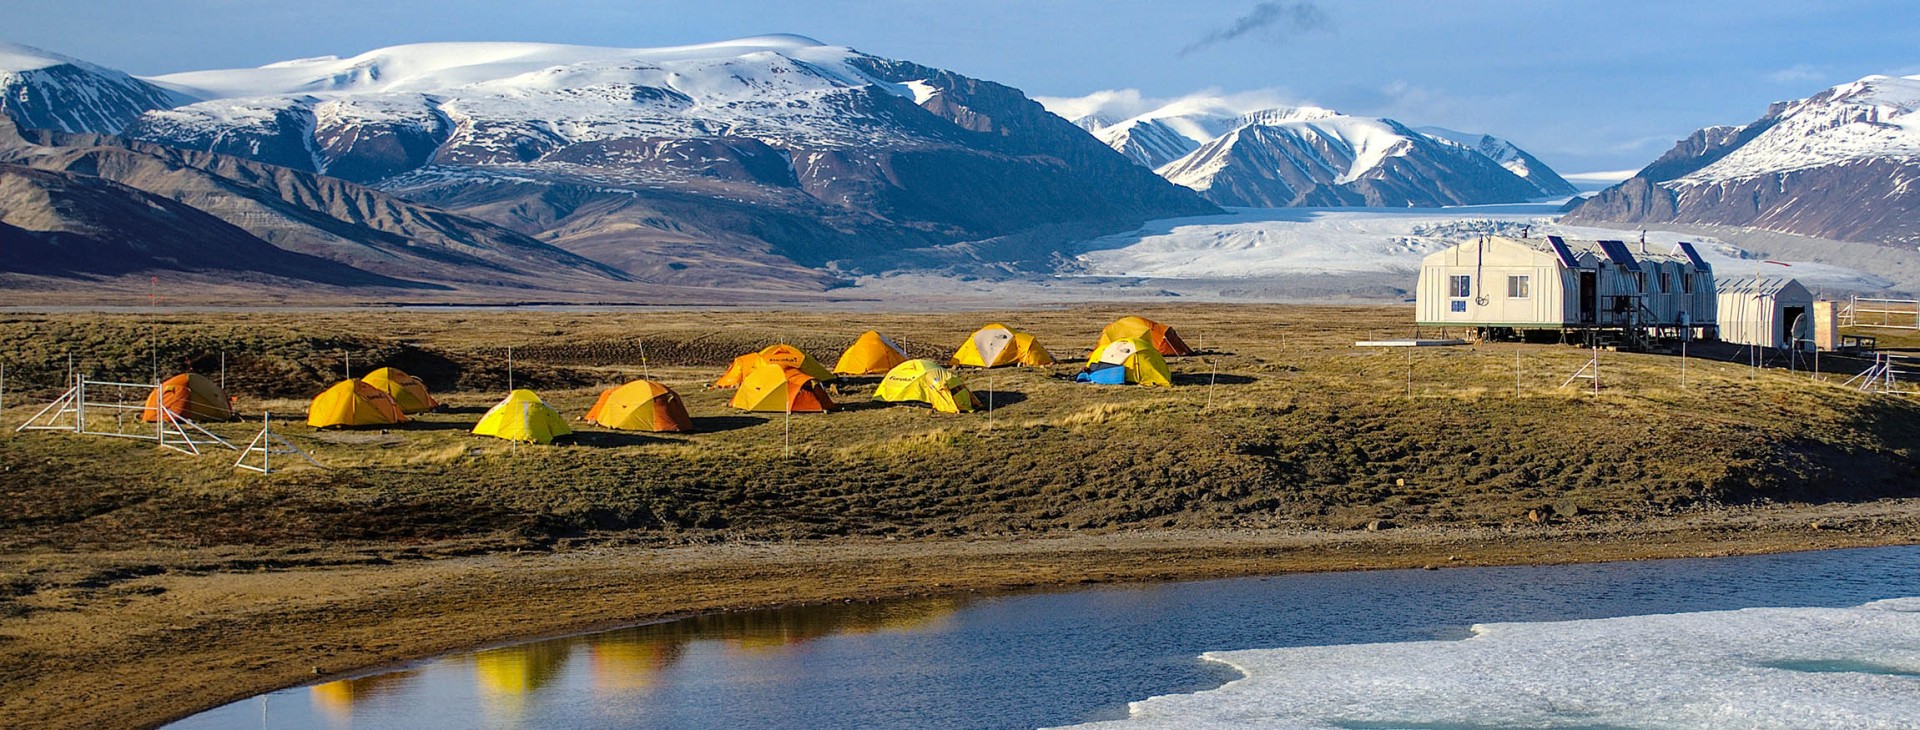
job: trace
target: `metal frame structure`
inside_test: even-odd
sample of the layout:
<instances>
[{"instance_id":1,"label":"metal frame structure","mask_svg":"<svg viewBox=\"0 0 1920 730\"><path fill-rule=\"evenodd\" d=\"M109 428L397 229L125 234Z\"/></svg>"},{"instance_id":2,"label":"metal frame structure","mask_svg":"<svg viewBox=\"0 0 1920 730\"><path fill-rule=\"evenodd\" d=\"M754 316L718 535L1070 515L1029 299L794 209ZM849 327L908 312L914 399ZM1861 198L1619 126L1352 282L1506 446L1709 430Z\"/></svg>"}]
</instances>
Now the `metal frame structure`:
<instances>
[{"instance_id":1,"label":"metal frame structure","mask_svg":"<svg viewBox=\"0 0 1920 730\"><path fill-rule=\"evenodd\" d=\"M1842 325L1847 326L1911 329L1920 329L1920 300L1905 299L1866 298L1854 295L1839 315ZM1868 321L1876 318L1869 315L1879 315L1876 321Z\"/></svg>"},{"instance_id":2,"label":"metal frame structure","mask_svg":"<svg viewBox=\"0 0 1920 730\"><path fill-rule=\"evenodd\" d=\"M202 446L218 446L233 450L234 446L190 420L174 412L154 397L154 408L158 415L150 432L143 423L131 429L126 422L129 413L138 414L148 410L147 402L157 389L157 385L88 380L85 376L79 376L72 387L14 430L18 432L31 430L64 431L80 434L154 441L161 447L199 456ZM111 393L111 400L101 399L100 393Z\"/></svg>"},{"instance_id":3,"label":"metal frame structure","mask_svg":"<svg viewBox=\"0 0 1920 730\"><path fill-rule=\"evenodd\" d=\"M270 414L263 414L262 429L242 452L233 465L237 468L245 469L269 475L272 471L271 459L275 455L298 455L315 467L324 468L307 452L292 444L270 430ZM260 462L257 466L246 462L257 453Z\"/></svg>"},{"instance_id":4,"label":"metal frame structure","mask_svg":"<svg viewBox=\"0 0 1920 730\"><path fill-rule=\"evenodd\" d=\"M1909 368L1913 363L1909 360L1886 353L1875 353L1873 365L1847 381L1842 385L1855 388L1861 391L1894 395L1920 395L1920 390L1910 380L1920 372Z\"/></svg>"}]
</instances>

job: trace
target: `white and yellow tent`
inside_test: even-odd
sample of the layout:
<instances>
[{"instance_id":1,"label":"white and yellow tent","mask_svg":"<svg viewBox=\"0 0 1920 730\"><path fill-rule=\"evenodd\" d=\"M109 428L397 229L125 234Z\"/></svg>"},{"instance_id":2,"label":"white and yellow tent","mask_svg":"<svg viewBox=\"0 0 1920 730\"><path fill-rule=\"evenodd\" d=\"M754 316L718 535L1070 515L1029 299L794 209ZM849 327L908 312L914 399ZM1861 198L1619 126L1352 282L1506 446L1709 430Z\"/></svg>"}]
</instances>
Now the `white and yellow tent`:
<instances>
[{"instance_id":1,"label":"white and yellow tent","mask_svg":"<svg viewBox=\"0 0 1920 730\"><path fill-rule=\"evenodd\" d=\"M555 438L572 434L571 429L561 415L545 403L531 390L515 389L502 401L489 410L474 428L471 433L509 440L544 444L551 443Z\"/></svg>"},{"instance_id":2,"label":"white and yellow tent","mask_svg":"<svg viewBox=\"0 0 1920 730\"><path fill-rule=\"evenodd\" d=\"M1081 382L1104 384L1119 384L1132 383L1150 386L1171 386L1170 367L1151 342L1143 338L1131 338L1114 341L1094 353L1086 367L1075 379Z\"/></svg>"},{"instance_id":3,"label":"white and yellow tent","mask_svg":"<svg viewBox=\"0 0 1920 730\"><path fill-rule=\"evenodd\" d=\"M908 360L903 351L889 339L875 331L869 330L861 335L841 356L834 369L835 374L846 375L866 375L886 373Z\"/></svg>"},{"instance_id":4,"label":"white and yellow tent","mask_svg":"<svg viewBox=\"0 0 1920 730\"><path fill-rule=\"evenodd\" d=\"M980 405L958 373L930 359L917 359L904 362L888 372L876 389L875 399L888 402L925 402L938 411L950 413L969 412L979 409Z\"/></svg>"},{"instance_id":5,"label":"white and yellow tent","mask_svg":"<svg viewBox=\"0 0 1920 730\"><path fill-rule=\"evenodd\" d=\"M1045 348L1030 334L1015 331L1001 324L991 324L974 332L951 359L950 364L980 367L997 367L1006 365L1039 366L1051 365L1056 361Z\"/></svg>"}]
</instances>

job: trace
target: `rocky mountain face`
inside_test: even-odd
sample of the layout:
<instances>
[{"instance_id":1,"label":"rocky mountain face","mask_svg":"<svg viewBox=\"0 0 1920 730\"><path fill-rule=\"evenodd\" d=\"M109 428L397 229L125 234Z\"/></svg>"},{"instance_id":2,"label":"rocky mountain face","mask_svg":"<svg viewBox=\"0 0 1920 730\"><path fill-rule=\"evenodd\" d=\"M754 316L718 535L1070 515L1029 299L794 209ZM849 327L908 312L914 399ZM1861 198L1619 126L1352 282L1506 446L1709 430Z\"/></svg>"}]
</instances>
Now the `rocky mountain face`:
<instances>
[{"instance_id":1,"label":"rocky mountain face","mask_svg":"<svg viewBox=\"0 0 1920 730\"><path fill-rule=\"evenodd\" d=\"M330 283L434 289L459 284L544 289L552 276L577 281L623 282L631 278L619 271L502 228L415 203L353 183L218 154L182 150L101 135L71 135L40 130L21 132L8 120L0 119L0 161L43 192L57 179L68 193L58 219L85 222L72 230L104 230L118 233L84 240L111 242L124 232L126 245L141 246L141 231L167 232L153 246L202 237L209 246L179 255L123 256L113 253L121 243L87 248L76 241L50 260L53 270L94 273L131 273L124 263L169 260L171 270L234 271L259 262L258 271L281 277L311 269ZM20 184L0 198L0 211L44 208L44 195ZM204 252L218 250L243 251L240 240L268 247L275 254L219 255ZM166 200L149 214L126 200ZM160 212L168 213L164 227L142 223ZM31 230L67 231L51 221ZM115 198L99 191L131 191ZM307 262L291 269L276 262ZM55 175L26 176L26 169Z\"/></svg>"},{"instance_id":2,"label":"rocky mountain face","mask_svg":"<svg viewBox=\"0 0 1920 730\"><path fill-rule=\"evenodd\" d=\"M1920 245L1920 125L1920 77L1873 76L1834 87L1806 99L1773 104L1762 118L1742 127L1707 127L1688 137L1629 180L1595 195L1565 217L1571 223L1640 225L1670 223L1750 227L1814 237L1897 246Z\"/></svg>"},{"instance_id":3,"label":"rocky mountain face","mask_svg":"<svg viewBox=\"0 0 1920 730\"><path fill-rule=\"evenodd\" d=\"M174 74L149 81L193 101L148 108L117 129L131 141L122 148L223 179L235 158L299 174L301 184L325 187L338 183L490 224L650 282L814 290L835 285L847 270L913 266L921 250L1007 237L1069 223L1116 231L1152 218L1215 212L1207 201L1140 168L1009 87L788 35L676 48L618 49L515 43L426 44L377 50L351 58L304 59L250 69ZM256 169L244 174L280 191L287 187ZM1028 254L1045 257L1050 242L1035 239ZM42 156L49 168L70 164Z\"/></svg>"},{"instance_id":4,"label":"rocky mountain face","mask_svg":"<svg viewBox=\"0 0 1920 730\"><path fill-rule=\"evenodd\" d=\"M1505 202L1572 195L1575 189L1538 159L1504 139L1437 128L1412 129L1394 120L1348 116L1317 107L1279 107L1240 112L1224 101L1195 96L1112 124L1093 116L1078 121L1097 138L1136 162L1220 205L1258 207L1325 206L1365 206L1418 207Z\"/></svg>"},{"instance_id":5,"label":"rocky mountain face","mask_svg":"<svg viewBox=\"0 0 1920 730\"><path fill-rule=\"evenodd\" d=\"M191 100L117 71L45 51L0 41L0 114L15 120L21 127L68 132L92 132L116 134L146 112L173 107Z\"/></svg>"},{"instance_id":6,"label":"rocky mountain face","mask_svg":"<svg viewBox=\"0 0 1920 730\"><path fill-rule=\"evenodd\" d=\"M108 277L152 271L206 272L344 286L407 286L411 283L379 276L328 260L287 251L194 207L97 177L0 163L0 239L0 271L31 275Z\"/></svg>"}]
</instances>

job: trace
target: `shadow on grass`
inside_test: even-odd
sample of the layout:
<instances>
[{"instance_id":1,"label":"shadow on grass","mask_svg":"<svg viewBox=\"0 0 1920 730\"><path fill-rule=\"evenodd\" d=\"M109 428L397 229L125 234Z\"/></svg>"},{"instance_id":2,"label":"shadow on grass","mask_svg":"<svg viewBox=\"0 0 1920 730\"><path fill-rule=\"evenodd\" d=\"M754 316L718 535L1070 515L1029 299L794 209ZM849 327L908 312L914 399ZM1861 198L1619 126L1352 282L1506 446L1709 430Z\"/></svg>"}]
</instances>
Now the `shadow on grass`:
<instances>
[{"instance_id":1,"label":"shadow on grass","mask_svg":"<svg viewBox=\"0 0 1920 730\"><path fill-rule=\"evenodd\" d=\"M1223 373L1216 375L1208 373L1175 373L1171 375L1171 382L1177 386L1205 386L1211 383L1218 385L1246 385L1256 382L1257 378L1245 375Z\"/></svg>"},{"instance_id":2,"label":"shadow on grass","mask_svg":"<svg viewBox=\"0 0 1920 730\"><path fill-rule=\"evenodd\" d=\"M668 443L680 443L681 439L668 437L668 435L645 432L621 431L604 431L600 430L582 431L577 430L569 437L575 445L600 448L634 446Z\"/></svg>"},{"instance_id":3,"label":"shadow on grass","mask_svg":"<svg viewBox=\"0 0 1920 730\"><path fill-rule=\"evenodd\" d=\"M982 406L981 411L998 410L1027 401L1029 398L1024 392L1000 389L991 391L975 391L974 394Z\"/></svg>"},{"instance_id":4,"label":"shadow on grass","mask_svg":"<svg viewBox=\"0 0 1920 730\"><path fill-rule=\"evenodd\" d=\"M484 414L491 406L448 406L442 405L434 410L435 413L452 414Z\"/></svg>"},{"instance_id":5,"label":"shadow on grass","mask_svg":"<svg viewBox=\"0 0 1920 730\"><path fill-rule=\"evenodd\" d=\"M764 417L740 415L729 415L725 416L698 416L691 419L696 431L700 433L712 433L729 431L747 428L766 422L768 419Z\"/></svg>"}]
</instances>

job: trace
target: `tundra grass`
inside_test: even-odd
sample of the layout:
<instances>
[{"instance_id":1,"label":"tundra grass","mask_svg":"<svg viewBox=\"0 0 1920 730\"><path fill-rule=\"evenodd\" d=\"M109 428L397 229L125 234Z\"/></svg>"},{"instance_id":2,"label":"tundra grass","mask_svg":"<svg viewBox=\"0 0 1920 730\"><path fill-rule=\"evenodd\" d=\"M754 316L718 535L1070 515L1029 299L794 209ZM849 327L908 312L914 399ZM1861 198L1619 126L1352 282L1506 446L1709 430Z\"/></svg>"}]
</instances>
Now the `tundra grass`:
<instances>
[{"instance_id":1,"label":"tundra grass","mask_svg":"<svg viewBox=\"0 0 1920 730\"><path fill-rule=\"evenodd\" d=\"M977 314L871 315L778 312L414 312L15 316L0 323L10 381L0 440L0 548L60 550L374 541L521 548L577 539L663 542L863 536L928 537L1146 528L1285 527L1344 529L1419 524L1497 525L1548 519L1626 519L1714 504L1871 499L1913 493L1920 410L1909 400L1861 393L1799 373L1691 357L1662 355L1601 352L1601 388L1561 384L1593 355L1577 347L1508 344L1414 349L1354 348L1353 342L1408 331L1406 307L1166 306ZM778 341L800 345L828 366L863 329L877 328L917 356L946 357L974 328L995 320L1037 334L1061 365L966 372L971 387L995 408L957 416L870 400L875 377L838 383L840 411L827 414L742 413L726 406L732 392L705 387L735 355ZM234 469L231 451L187 457L138 441L11 430L58 389L68 356L94 377L141 380L190 368L216 376L224 352L227 382L250 420L209 427L241 446L270 410L279 433L312 454L324 469L281 458L285 470L264 476ZM393 364L425 378L447 407L389 429L316 431L304 425L305 399L344 374L350 357L354 373ZM1091 386L1070 379L1106 322L1134 311L1171 323L1202 355L1172 359L1175 387ZM578 421L601 388L643 374L668 383L685 397L699 433L659 434L612 431ZM545 447L476 437L467 430L508 387L510 346L514 385L535 388L579 429L573 442Z\"/></svg>"}]
</instances>

